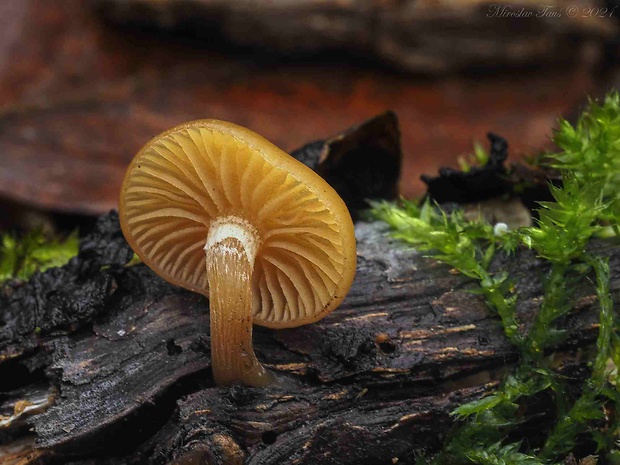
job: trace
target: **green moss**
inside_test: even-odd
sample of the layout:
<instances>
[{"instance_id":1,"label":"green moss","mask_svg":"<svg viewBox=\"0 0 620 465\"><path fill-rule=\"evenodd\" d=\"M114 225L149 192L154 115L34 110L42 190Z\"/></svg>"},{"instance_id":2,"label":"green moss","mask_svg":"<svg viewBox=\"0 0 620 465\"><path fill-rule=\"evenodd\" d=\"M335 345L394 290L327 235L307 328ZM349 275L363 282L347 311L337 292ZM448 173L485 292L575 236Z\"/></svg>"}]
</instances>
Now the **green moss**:
<instances>
[{"instance_id":1,"label":"green moss","mask_svg":"<svg viewBox=\"0 0 620 465\"><path fill-rule=\"evenodd\" d=\"M459 157L457 160L462 171L466 172L470 171L473 167L482 167L486 166L489 160L490 155L482 145L482 144L477 141L474 141L474 149L473 154L468 155L463 157Z\"/></svg>"},{"instance_id":2,"label":"green moss","mask_svg":"<svg viewBox=\"0 0 620 465\"><path fill-rule=\"evenodd\" d=\"M41 230L34 230L20 237L6 233L0 239L0 283L9 279L26 280L37 271L44 271L50 268L64 265L73 257L77 255L79 243L77 233L73 233L63 240L47 239Z\"/></svg>"},{"instance_id":3,"label":"green moss","mask_svg":"<svg viewBox=\"0 0 620 465\"><path fill-rule=\"evenodd\" d=\"M131 267L142 263L142 261L139 256L135 253L134 253L130 261L125 265L123 266L127 267Z\"/></svg>"},{"instance_id":4,"label":"green moss","mask_svg":"<svg viewBox=\"0 0 620 465\"><path fill-rule=\"evenodd\" d=\"M619 455L616 441L620 428L620 384L616 367L620 366L620 320L614 311L610 287L610 270L606 260L587 252L588 241L602 233L620 235L620 97L614 91L600 105L593 101L574 127L562 120L553 140L563 151L547 156L547 163L562 171L562 186L549 186L555 202L541 202L536 226L509 231L501 225L494 226L466 221L461 212L445 213L439 207L427 203L419 207L413 202L403 201L397 204L381 203L373 205L373 214L392 226L395 235L475 279L490 309L500 317L506 335L521 353L520 361L512 373L506 376L497 391L484 398L461 406L454 412L460 424L450 434L442 451L431 461L436 464L557 464L570 453L580 435L589 434L598 446L598 453L611 460ZM591 374L582 387L579 397L570 398L565 380L553 370L553 357L545 357L545 349L562 341L566 334L554 324L572 311L573 282L594 275L599 307L599 333L595 350L590 361ZM519 247L529 247L550 264L544 280L544 297L528 333L521 333L515 310L519 290L507 273L491 273L489 266L497 250L512 254ZM555 399L557 422L546 436L543 447L537 449L507 440L509 433L528 418L524 400L545 390Z\"/></svg>"}]
</instances>

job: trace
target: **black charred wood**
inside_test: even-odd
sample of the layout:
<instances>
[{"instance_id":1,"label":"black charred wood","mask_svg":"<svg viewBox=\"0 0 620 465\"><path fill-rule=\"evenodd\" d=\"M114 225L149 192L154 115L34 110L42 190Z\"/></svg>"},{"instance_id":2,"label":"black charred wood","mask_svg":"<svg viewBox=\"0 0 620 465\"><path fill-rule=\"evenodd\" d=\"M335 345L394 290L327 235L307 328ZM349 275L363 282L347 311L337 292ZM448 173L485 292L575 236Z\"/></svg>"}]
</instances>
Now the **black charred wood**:
<instances>
[{"instance_id":1,"label":"black charred wood","mask_svg":"<svg viewBox=\"0 0 620 465\"><path fill-rule=\"evenodd\" d=\"M358 223L358 272L350 293L341 307L315 325L279 331L256 327L254 343L258 358L279 376L281 385L266 389L215 386L210 372L208 301L203 297L171 286L142 265L123 267L131 255L125 251L115 213L101 219L96 230L84 240L81 254L66 266L37 275L26 285L5 288L0 299L0 419L14 418L10 426L0 426L0 454L24 460L6 463L95 464L347 464L414 463L417 453L436 451L454 421L450 414L461 403L484 396L518 359L518 350L508 342L497 318L490 313L481 297L470 292L476 286L471 280L387 237L385 226L377 223ZM533 254L525 250L510 258L498 258L495 267L512 271L519 291L518 315L524 332L535 313L542 291L540 277L545 269ZM593 342L597 333L596 298L589 282L578 282L574 314L562 323L569 334L560 349L571 354ZM614 296L620 292L620 249L612 243L596 243L596 252L610 258ZM522 413L537 419L546 414L537 403L535 411ZM25 401L38 408L17 412L18 401Z\"/></svg>"},{"instance_id":2,"label":"black charred wood","mask_svg":"<svg viewBox=\"0 0 620 465\"><path fill-rule=\"evenodd\" d=\"M368 208L367 200L378 199L392 200L397 198L402 160L398 119L395 113L389 111L372 118L341 133L322 141L311 142L292 152L291 155L316 171L332 185L348 206L354 218L359 217L360 211Z\"/></svg>"}]
</instances>

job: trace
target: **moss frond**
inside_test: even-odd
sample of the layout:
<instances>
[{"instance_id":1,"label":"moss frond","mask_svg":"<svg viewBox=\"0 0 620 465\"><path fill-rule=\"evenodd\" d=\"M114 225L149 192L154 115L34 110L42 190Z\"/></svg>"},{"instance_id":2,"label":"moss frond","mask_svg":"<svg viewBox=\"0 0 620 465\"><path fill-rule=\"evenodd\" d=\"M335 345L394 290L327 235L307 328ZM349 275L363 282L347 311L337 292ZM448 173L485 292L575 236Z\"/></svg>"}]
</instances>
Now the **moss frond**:
<instances>
[{"instance_id":1,"label":"moss frond","mask_svg":"<svg viewBox=\"0 0 620 465\"><path fill-rule=\"evenodd\" d=\"M394 235L476 280L489 307L500 317L506 335L522 354L520 362L491 395L459 407L454 413L460 424L450 435L442 450L432 461L436 464L551 464L566 457L575 446L578 437L587 432L610 460L620 455L616 441L620 426L620 385L617 368L620 364L620 319L614 311L610 287L610 271L607 261L588 252L588 242L596 235L610 230L620 236L620 95L612 91L601 104L592 101L575 126L562 119L554 139L562 151L547 157L551 165L562 172L561 186L550 186L554 202L540 202L539 217L535 226L515 230L466 220L461 211L445 212L437 205L427 202L420 206L410 201L373 204L373 215L391 225ZM583 279L595 275L595 285L599 306L599 333L594 354L590 362L592 369L577 398L568 397L565 380L557 374L544 351L562 341L566 334L554 324L572 311L573 281ZM550 264L543 283L544 297L527 334L521 334L515 311L519 291L509 274L490 272L490 263L498 249L510 253L523 246L529 247ZM509 433L524 421L521 410L524 400L546 390L555 398L557 420L539 450L508 441Z\"/></svg>"},{"instance_id":2,"label":"moss frond","mask_svg":"<svg viewBox=\"0 0 620 465\"><path fill-rule=\"evenodd\" d=\"M34 230L20 237L7 233L0 238L0 283L10 279L26 280L36 272L66 264L71 258L77 255L79 242L77 233L73 233L63 240L46 238L42 230Z\"/></svg>"}]
</instances>

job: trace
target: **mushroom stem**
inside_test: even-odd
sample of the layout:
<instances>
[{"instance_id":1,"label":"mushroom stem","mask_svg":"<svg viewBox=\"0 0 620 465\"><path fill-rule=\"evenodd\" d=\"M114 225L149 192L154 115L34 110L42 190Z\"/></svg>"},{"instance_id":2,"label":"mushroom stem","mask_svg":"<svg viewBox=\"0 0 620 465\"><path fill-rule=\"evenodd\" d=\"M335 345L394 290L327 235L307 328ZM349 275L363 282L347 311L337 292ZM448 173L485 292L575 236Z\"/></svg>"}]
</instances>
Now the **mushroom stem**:
<instances>
[{"instance_id":1,"label":"mushroom stem","mask_svg":"<svg viewBox=\"0 0 620 465\"><path fill-rule=\"evenodd\" d=\"M264 386L272 384L274 380L273 375L264 368L256 358L252 345L252 275L259 239L256 230L248 223L238 218L229 217L218 221L211 226L205 248L207 275L209 285L212 369L216 383L220 385L230 385L237 382L253 386Z\"/></svg>"}]
</instances>

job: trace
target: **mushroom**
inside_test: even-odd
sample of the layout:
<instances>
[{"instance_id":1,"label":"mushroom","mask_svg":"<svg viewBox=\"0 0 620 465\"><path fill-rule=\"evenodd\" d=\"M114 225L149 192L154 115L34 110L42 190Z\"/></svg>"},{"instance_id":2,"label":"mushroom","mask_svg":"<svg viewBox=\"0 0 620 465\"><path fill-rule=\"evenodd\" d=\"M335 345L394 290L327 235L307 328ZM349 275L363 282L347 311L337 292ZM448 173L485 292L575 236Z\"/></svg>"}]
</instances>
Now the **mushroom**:
<instances>
[{"instance_id":1,"label":"mushroom","mask_svg":"<svg viewBox=\"0 0 620 465\"><path fill-rule=\"evenodd\" d=\"M211 356L214 378L219 385L230 385L237 382L255 386L266 386L276 379L257 359L252 347L252 323L272 328L290 328L314 322L324 317L340 304L352 284L356 267L354 228L348 209L335 191L316 173L252 131L231 123L215 120L201 120L180 125L152 139L138 153L129 166L122 185L119 210L122 230L128 242L144 263L169 282L202 294L210 299Z\"/></svg>"}]
</instances>

